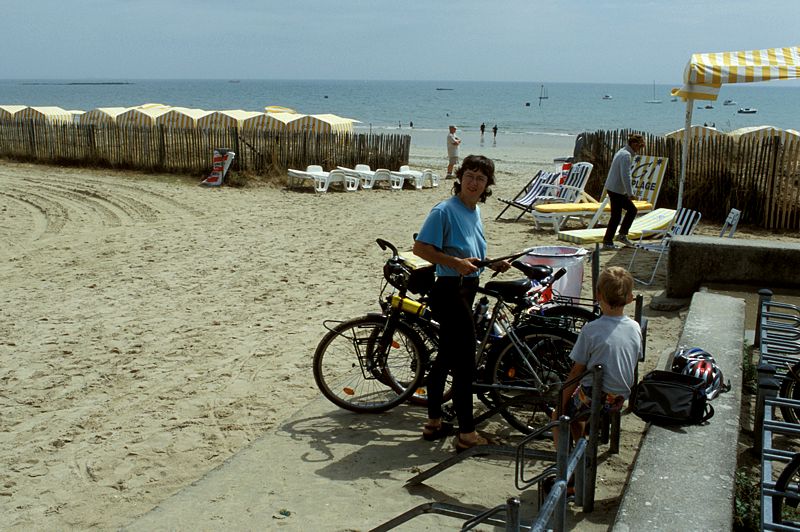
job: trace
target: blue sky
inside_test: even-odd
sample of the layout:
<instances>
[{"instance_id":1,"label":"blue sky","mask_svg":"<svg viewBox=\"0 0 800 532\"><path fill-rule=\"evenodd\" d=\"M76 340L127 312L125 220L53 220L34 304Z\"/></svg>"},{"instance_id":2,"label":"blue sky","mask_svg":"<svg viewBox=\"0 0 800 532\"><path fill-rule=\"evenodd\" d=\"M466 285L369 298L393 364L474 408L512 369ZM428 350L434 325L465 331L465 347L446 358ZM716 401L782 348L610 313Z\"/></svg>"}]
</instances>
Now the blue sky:
<instances>
[{"instance_id":1,"label":"blue sky","mask_svg":"<svg viewBox=\"0 0 800 532\"><path fill-rule=\"evenodd\" d=\"M0 77L7 79L126 79L159 78L480 80L569 82L678 83L691 53L799 45L800 41L796 26L800 16L800 0L726 1L513 0L393 0L59 0L7 0L1 13L4 53L0 55Z\"/></svg>"}]
</instances>

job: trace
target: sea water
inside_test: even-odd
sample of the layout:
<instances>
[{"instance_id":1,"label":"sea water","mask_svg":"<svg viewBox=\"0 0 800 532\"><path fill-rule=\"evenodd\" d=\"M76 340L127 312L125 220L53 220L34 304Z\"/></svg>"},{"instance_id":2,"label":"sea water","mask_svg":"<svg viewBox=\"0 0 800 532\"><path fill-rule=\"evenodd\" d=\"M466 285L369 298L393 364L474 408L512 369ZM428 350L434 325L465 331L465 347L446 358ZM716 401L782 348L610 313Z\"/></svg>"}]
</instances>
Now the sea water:
<instances>
[{"instance_id":1,"label":"sea water","mask_svg":"<svg viewBox=\"0 0 800 532\"><path fill-rule=\"evenodd\" d=\"M684 126L686 106L682 100L672 101L669 90L678 85L565 83L405 81L244 80L0 80L0 103L36 106L55 106L86 111L98 107L132 106L150 102L210 110L232 109L261 110L266 106L281 105L306 114L331 113L359 120L356 129L363 132L412 134L412 148L442 149L448 125L456 125L462 135L478 143L480 124L486 124L483 142L522 148L545 136L572 138L582 131L634 129L660 135ZM800 129L800 87L790 81L756 84L724 85L712 109L704 108L709 102L694 102L693 123L712 125L724 131L755 125L771 125L786 129ZM738 114L740 107L758 108L757 114ZM736 105L722 105L725 99L735 100ZM495 124L498 129L496 140L491 132ZM663 103L645 103L655 98Z\"/></svg>"}]
</instances>

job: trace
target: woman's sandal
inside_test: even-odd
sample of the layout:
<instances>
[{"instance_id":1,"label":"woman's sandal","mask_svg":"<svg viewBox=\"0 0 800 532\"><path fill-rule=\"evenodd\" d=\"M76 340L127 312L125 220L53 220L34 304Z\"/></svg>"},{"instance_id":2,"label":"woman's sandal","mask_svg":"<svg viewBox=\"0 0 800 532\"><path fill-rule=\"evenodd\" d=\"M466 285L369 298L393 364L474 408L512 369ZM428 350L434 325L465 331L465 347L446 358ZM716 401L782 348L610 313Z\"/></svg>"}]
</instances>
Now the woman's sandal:
<instances>
[{"instance_id":1,"label":"woman's sandal","mask_svg":"<svg viewBox=\"0 0 800 532\"><path fill-rule=\"evenodd\" d=\"M439 425L424 425L422 436L425 441L434 441L448 437L452 433L454 428L453 424L445 422L443 422Z\"/></svg>"},{"instance_id":2,"label":"woman's sandal","mask_svg":"<svg viewBox=\"0 0 800 532\"><path fill-rule=\"evenodd\" d=\"M483 437L479 435L475 441L466 441L461 438L460 432L455 439L455 449L457 453L460 453L477 446L492 445L496 443Z\"/></svg>"}]
</instances>

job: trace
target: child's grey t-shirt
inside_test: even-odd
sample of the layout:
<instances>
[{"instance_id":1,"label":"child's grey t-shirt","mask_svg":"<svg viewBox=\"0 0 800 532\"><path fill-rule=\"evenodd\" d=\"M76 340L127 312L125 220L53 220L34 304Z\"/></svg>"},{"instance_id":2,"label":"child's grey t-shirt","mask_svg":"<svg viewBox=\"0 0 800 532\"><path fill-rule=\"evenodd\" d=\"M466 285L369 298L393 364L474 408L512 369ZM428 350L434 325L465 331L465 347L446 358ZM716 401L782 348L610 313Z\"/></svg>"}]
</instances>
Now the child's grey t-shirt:
<instances>
[{"instance_id":1,"label":"child's grey t-shirt","mask_svg":"<svg viewBox=\"0 0 800 532\"><path fill-rule=\"evenodd\" d=\"M626 316L615 317L603 316L584 325L570 354L570 358L576 363L584 365L589 369L601 364L604 368L604 391L628 398L633 384L635 369L641 354L642 338L639 324ZM593 379L591 373L581 380L582 385L591 387Z\"/></svg>"}]
</instances>

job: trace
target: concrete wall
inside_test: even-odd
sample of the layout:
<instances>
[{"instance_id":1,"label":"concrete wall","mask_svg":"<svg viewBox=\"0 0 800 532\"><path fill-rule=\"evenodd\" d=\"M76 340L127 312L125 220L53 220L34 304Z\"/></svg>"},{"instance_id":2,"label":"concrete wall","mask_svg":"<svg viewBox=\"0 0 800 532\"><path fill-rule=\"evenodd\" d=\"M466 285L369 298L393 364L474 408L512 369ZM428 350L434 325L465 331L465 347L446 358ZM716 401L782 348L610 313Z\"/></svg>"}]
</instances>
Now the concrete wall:
<instances>
[{"instance_id":1,"label":"concrete wall","mask_svg":"<svg viewBox=\"0 0 800 532\"><path fill-rule=\"evenodd\" d=\"M694 295L678 347L701 347L713 355L726 380L730 380L732 389L711 401L716 413L707 424L667 428L649 424L613 527L613 532L658 531L716 531L731 530L733 522L734 488L741 399L741 366L744 343L744 300L717 294L699 292ZM671 366L671 356L664 357L664 364Z\"/></svg>"},{"instance_id":2,"label":"concrete wall","mask_svg":"<svg viewBox=\"0 0 800 532\"><path fill-rule=\"evenodd\" d=\"M740 239L699 236L683 236L675 238L671 243L668 254L666 296L672 298L688 298L705 283L720 283L743 284L761 287L777 288L784 287L793 288L800 287L800 244L765 240L744 240Z\"/></svg>"}]
</instances>

